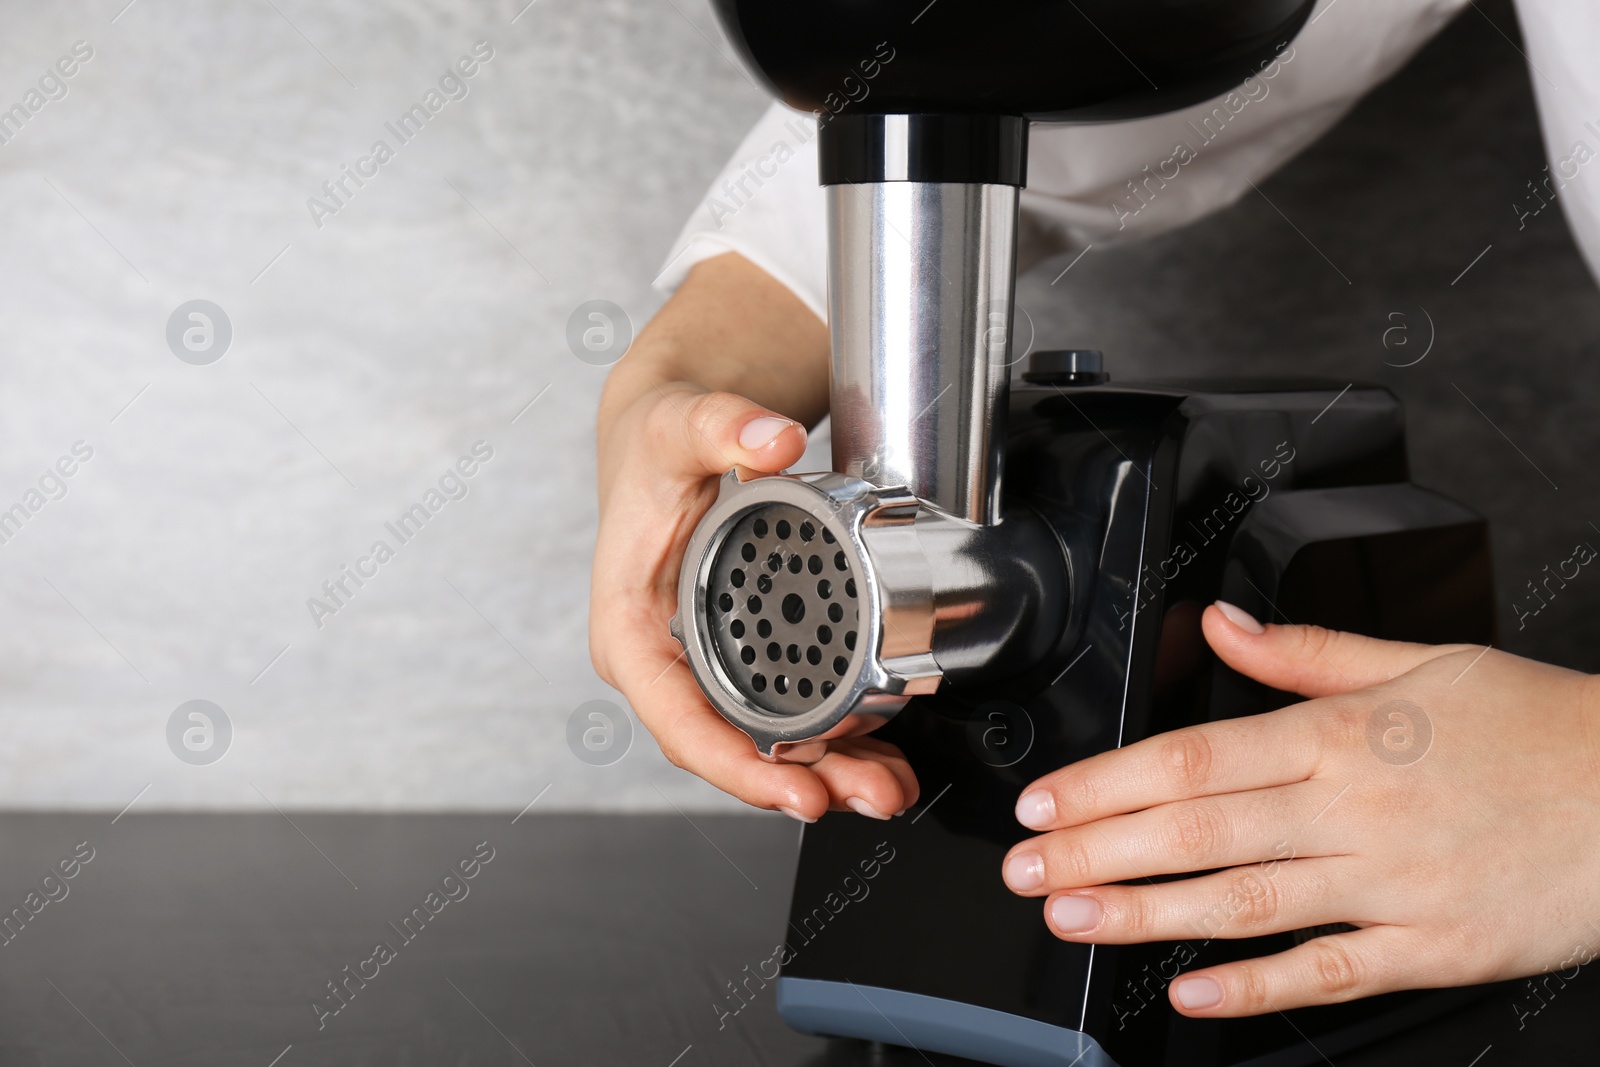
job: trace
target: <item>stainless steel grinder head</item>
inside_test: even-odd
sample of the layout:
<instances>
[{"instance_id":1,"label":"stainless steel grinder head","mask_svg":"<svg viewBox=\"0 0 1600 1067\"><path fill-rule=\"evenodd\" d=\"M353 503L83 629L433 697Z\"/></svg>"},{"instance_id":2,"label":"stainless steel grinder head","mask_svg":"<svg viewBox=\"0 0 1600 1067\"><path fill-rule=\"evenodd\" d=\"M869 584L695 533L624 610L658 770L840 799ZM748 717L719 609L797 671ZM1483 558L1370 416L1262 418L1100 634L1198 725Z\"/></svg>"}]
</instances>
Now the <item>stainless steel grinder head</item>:
<instances>
[{"instance_id":1,"label":"stainless steel grinder head","mask_svg":"<svg viewBox=\"0 0 1600 1067\"><path fill-rule=\"evenodd\" d=\"M775 756L785 745L864 732L883 722L913 695L936 690L941 673L933 657L934 601L932 576L914 526L923 505L905 489L883 489L857 478L834 473L762 476L743 482L731 471L720 482L718 498L692 534L683 562L672 632L684 645L691 670L714 708L751 737L764 755Z\"/></svg>"}]
</instances>

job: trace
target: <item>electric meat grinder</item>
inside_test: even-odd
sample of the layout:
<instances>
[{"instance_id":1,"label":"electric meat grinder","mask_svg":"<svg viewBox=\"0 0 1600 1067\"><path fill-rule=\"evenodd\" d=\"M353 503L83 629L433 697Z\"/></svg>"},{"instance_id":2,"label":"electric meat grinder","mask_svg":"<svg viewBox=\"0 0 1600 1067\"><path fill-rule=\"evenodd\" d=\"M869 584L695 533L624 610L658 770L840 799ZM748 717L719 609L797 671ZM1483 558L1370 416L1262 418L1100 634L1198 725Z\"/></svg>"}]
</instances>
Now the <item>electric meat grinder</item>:
<instances>
[{"instance_id":1,"label":"electric meat grinder","mask_svg":"<svg viewBox=\"0 0 1600 1067\"><path fill-rule=\"evenodd\" d=\"M902 749L923 786L919 809L889 823L831 815L805 830L776 993L780 1014L800 1031L913 1046L1009 1067L1308 1063L1437 1011L1448 994L1405 994L1238 1021L1189 1020L1169 1009L1165 986L1182 970L1285 949L1324 929L1235 941L1200 928L1189 942L1097 947L1060 942L1045 927L1039 901L1014 897L999 880L1001 857L1027 834L1011 813L1025 783L1085 756L1188 724L1273 709L1293 701L1219 665L1198 632L1202 605L1223 598L1269 621L1314 623L1398 640L1492 642L1493 605L1486 523L1462 505L1410 484L1400 404L1382 388L1299 382L1111 384L1096 351L1036 352L1015 385L1009 346L1018 207L1030 121L1097 121L1161 113L1221 94L1272 62L1309 17L1313 0L1055 0L980 5L974 0L714 0L729 37L785 103L818 113L821 178L828 204L834 471L741 479L730 471L685 552L674 631L708 700L770 757L797 743L870 731ZM731 996L773 979L750 974Z\"/></svg>"}]
</instances>

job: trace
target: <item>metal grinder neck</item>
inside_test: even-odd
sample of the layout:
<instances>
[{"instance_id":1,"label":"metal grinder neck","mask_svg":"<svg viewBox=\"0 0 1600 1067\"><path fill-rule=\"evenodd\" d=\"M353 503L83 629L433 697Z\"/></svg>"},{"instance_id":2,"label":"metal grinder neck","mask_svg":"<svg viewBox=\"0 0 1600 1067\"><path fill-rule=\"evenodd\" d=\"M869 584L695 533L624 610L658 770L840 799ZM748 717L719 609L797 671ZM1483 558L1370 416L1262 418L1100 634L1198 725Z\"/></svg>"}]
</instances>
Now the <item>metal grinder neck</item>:
<instances>
[{"instance_id":1,"label":"metal grinder neck","mask_svg":"<svg viewBox=\"0 0 1600 1067\"><path fill-rule=\"evenodd\" d=\"M880 486L906 486L919 498L950 515L980 525L998 524L1016 252L1017 213L1026 144L1026 121L996 116L846 115L831 119L821 131L822 179L827 189L834 469Z\"/></svg>"}]
</instances>

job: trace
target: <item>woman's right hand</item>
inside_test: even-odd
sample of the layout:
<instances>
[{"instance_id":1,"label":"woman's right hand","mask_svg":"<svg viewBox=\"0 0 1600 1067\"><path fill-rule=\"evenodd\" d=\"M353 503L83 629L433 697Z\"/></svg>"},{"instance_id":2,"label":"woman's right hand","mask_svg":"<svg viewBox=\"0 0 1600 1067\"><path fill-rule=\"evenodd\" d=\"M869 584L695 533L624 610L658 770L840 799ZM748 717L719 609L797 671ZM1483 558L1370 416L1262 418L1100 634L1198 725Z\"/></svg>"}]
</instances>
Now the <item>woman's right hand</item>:
<instances>
[{"instance_id":1,"label":"woman's right hand","mask_svg":"<svg viewBox=\"0 0 1600 1067\"><path fill-rule=\"evenodd\" d=\"M599 676L622 692L671 762L751 804L810 822L832 808L885 819L915 804L919 789L909 765L893 745L867 736L797 746L775 761L761 757L750 738L720 716L704 698L668 625L675 610L679 570L688 538L716 496L718 479L729 470L775 474L799 460L807 435L801 422L736 393L663 377L665 369L682 369L681 330L701 319L705 299L756 317L757 336L787 336L769 329L797 326L772 320L795 309L767 287L778 285L749 264L712 261L702 265L639 339L609 381L600 419L600 522L591 587L590 648ZM806 363L791 377L798 412L815 401L816 369ZM720 377L714 356L702 368ZM721 273L708 278L701 272L712 263ZM798 312L809 319L815 329L816 317L801 305Z\"/></svg>"}]
</instances>

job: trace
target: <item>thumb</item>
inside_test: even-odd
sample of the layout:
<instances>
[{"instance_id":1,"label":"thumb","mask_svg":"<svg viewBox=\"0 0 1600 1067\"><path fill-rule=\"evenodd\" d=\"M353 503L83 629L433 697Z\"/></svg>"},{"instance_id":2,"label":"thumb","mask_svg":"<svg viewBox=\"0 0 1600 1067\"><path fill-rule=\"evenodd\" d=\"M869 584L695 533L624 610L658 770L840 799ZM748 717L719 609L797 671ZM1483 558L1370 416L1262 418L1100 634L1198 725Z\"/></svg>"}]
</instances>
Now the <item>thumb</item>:
<instances>
[{"instance_id":1,"label":"thumb","mask_svg":"<svg viewBox=\"0 0 1600 1067\"><path fill-rule=\"evenodd\" d=\"M656 420L662 460L691 478L722 473L739 466L767 473L780 471L799 460L805 449L806 433L804 426L739 395L723 392L692 394L662 392Z\"/></svg>"},{"instance_id":2,"label":"thumb","mask_svg":"<svg viewBox=\"0 0 1600 1067\"><path fill-rule=\"evenodd\" d=\"M1461 650L1467 646L1436 646L1383 640L1317 626L1262 624L1239 607L1219 601L1205 610L1201 625L1210 646L1227 665L1249 677L1277 689L1309 697L1319 697L1349 692L1386 682L1438 656Z\"/></svg>"}]
</instances>

